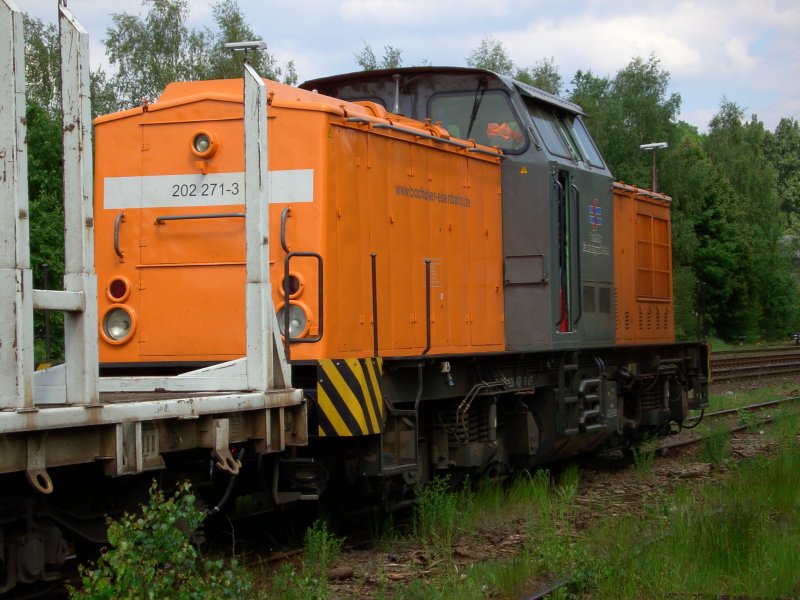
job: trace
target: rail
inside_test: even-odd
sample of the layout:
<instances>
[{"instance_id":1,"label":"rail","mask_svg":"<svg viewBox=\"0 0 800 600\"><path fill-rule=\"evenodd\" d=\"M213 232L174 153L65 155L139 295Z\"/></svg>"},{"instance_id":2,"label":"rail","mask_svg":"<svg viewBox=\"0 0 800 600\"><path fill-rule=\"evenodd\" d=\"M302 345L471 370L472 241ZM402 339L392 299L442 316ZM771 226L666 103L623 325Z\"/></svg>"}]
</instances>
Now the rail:
<instances>
[{"instance_id":1,"label":"rail","mask_svg":"<svg viewBox=\"0 0 800 600\"><path fill-rule=\"evenodd\" d=\"M763 378L785 375L794 375L800 372L800 351L783 349L766 352L739 354L713 354L711 358L711 371L713 383L728 383L734 381Z\"/></svg>"}]
</instances>

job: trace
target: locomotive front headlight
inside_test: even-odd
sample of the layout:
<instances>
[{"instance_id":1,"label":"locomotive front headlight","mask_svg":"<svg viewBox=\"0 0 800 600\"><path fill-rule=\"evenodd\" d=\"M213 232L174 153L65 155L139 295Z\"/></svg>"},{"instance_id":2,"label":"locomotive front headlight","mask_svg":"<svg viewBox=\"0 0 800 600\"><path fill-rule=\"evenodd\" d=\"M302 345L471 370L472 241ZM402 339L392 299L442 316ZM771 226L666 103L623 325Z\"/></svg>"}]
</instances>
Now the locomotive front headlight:
<instances>
[{"instance_id":1,"label":"locomotive front headlight","mask_svg":"<svg viewBox=\"0 0 800 600\"><path fill-rule=\"evenodd\" d=\"M105 314L102 323L102 332L109 343L121 343L127 340L130 336L135 326L134 318L131 312L121 305L117 305L110 308Z\"/></svg>"},{"instance_id":2,"label":"locomotive front headlight","mask_svg":"<svg viewBox=\"0 0 800 600\"><path fill-rule=\"evenodd\" d=\"M211 141L207 134L198 134L194 139L194 147L197 152L201 154L207 152L211 145Z\"/></svg>"},{"instance_id":3,"label":"locomotive front headlight","mask_svg":"<svg viewBox=\"0 0 800 600\"><path fill-rule=\"evenodd\" d=\"M198 131L192 139L192 152L201 158L209 158L215 153L217 145L212 135L206 131Z\"/></svg>"},{"instance_id":4,"label":"locomotive front headlight","mask_svg":"<svg viewBox=\"0 0 800 600\"><path fill-rule=\"evenodd\" d=\"M306 332L308 325L308 318L306 312L300 305L293 303L289 305L289 332L291 338L295 338L302 337ZM285 336L286 318L286 309L284 305L277 311L277 318L281 334Z\"/></svg>"}]
</instances>

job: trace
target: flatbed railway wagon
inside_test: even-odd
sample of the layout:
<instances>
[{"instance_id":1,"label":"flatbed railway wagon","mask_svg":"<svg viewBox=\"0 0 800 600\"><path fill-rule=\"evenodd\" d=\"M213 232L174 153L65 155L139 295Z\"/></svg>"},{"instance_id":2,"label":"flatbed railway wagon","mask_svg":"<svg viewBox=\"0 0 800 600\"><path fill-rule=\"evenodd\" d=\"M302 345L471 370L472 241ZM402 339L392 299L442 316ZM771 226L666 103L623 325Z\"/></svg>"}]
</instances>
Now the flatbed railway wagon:
<instances>
[{"instance_id":1,"label":"flatbed railway wagon","mask_svg":"<svg viewBox=\"0 0 800 600\"><path fill-rule=\"evenodd\" d=\"M238 140L240 153L247 155L241 194L248 229L240 244L248 249L247 274L247 299L240 311L247 324L247 348L224 368L207 369L176 376L129 374L124 377L99 377L98 344L98 295L95 268L91 123L89 105L88 36L67 8L60 5L64 126L65 256L64 290L33 290L29 244L23 15L11 0L0 0L0 291L0 539L0 595L22 585L57 580L63 565L84 541L105 542L105 516L136 510L154 478L164 486L189 478L212 511L219 512L239 472L251 470L259 457L282 456L307 443L306 404L301 390L292 388L281 345L276 345L266 270L267 228L264 198L265 165L257 160L265 145L266 97L261 79L250 75L246 105L250 108L247 131L255 133ZM65 363L46 370L34 371L33 309L65 312ZM267 496L280 502L289 500L270 490Z\"/></svg>"}]
</instances>

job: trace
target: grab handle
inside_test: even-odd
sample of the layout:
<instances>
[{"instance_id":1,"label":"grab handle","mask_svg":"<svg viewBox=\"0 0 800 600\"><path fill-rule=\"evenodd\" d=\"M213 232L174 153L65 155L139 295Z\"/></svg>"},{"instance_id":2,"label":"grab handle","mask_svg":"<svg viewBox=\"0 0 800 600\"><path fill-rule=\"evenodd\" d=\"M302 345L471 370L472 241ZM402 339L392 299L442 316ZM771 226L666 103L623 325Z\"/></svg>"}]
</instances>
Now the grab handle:
<instances>
[{"instance_id":1,"label":"grab handle","mask_svg":"<svg viewBox=\"0 0 800 600\"><path fill-rule=\"evenodd\" d=\"M120 228L121 223L124 222L124 214L125 216L124 210L118 213L115 218L114 227L114 234L113 243L115 252L120 258L124 258L124 253L121 249L119 244Z\"/></svg>"},{"instance_id":2,"label":"grab handle","mask_svg":"<svg viewBox=\"0 0 800 600\"><path fill-rule=\"evenodd\" d=\"M168 221L190 220L207 219L236 218L245 218L245 213L208 213L204 214L192 214L182 215L162 216L158 216L154 219L156 224L163 224Z\"/></svg>"}]
</instances>

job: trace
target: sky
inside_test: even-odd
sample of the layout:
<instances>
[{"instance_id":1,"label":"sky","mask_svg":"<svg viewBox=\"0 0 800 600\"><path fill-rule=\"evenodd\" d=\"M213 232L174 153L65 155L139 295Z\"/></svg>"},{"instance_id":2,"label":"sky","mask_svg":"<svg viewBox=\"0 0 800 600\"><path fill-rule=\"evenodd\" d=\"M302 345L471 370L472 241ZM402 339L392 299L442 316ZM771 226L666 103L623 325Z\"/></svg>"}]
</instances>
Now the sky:
<instances>
[{"instance_id":1,"label":"sky","mask_svg":"<svg viewBox=\"0 0 800 600\"><path fill-rule=\"evenodd\" d=\"M748 119L754 114L772 131L783 116L800 120L800 0L705 0L701 1L595 0L549 2L540 0L294 0L289 2L238 0L244 17L282 66L293 59L300 81L359 69L353 56L368 43L380 59L385 45L401 48L404 67L421 64L464 66L469 55L488 36L502 42L516 66L529 67L543 59L552 57L562 76L567 91L576 70L591 70L596 76L613 76L636 56L646 58L653 52L671 76L670 92L678 92L682 98L680 118L704 131L724 98L738 103ZM90 35L93 67L103 65L110 73L102 42L112 22L110 13L142 14L144 9L140 0L68 0L68 6ZM15 0L19 9L45 21L56 21L57 0ZM213 27L212 2L189 0L188 27Z\"/></svg>"}]
</instances>

